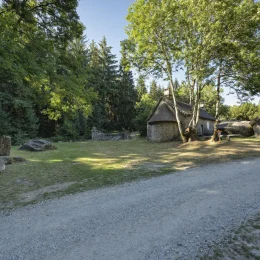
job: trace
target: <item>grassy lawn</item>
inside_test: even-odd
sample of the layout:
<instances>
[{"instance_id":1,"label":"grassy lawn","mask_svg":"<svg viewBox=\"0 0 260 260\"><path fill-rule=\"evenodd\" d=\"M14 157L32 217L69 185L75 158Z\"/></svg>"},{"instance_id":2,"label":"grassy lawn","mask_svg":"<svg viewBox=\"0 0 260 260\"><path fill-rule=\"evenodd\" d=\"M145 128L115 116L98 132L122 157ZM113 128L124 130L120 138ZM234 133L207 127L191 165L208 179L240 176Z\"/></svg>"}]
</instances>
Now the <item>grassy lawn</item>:
<instances>
[{"instance_id":1,"label":"grassy lawn","mask_svg":"<svg viewBox=\"0 0 260 260\"><path fill-rule=\"evenodd\" d=\"M247 139L234 139L230 142L224 141L214 144L205 141L182 144L176 142L164 143L151 143L144 140L93 142L94 141L59 143L55 144L59 149L42 152L30 152L18 150L18 147L14 147L11 152L12 156L23 156L27 161L23 163L17 163L12 165L8 165L6 171L0 174L0 209L5 209L36 202L48 198L55 197L105 186L117 184L150 177L157 176L206 164L227 161L249 157L260 157L260 139L249 138Z\"/></svg>"}]
</instances>

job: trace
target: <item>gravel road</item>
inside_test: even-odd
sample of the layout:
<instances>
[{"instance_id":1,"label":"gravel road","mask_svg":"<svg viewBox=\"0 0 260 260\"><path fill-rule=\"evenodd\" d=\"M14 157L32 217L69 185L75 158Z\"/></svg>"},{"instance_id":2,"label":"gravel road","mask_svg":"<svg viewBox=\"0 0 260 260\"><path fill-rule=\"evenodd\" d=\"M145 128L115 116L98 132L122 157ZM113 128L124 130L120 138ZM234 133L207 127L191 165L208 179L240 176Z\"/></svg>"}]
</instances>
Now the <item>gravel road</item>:
<instances>
[{"instance_id":1,"label":"gravel road","mask_svg":"<svg viewBox=\"0 0 260 260\"><path fill-rule=\"evenodd\" d=\"M253 159L221 164L216 164L195 168L165 176L87 192L47 201L31 206L0 214L0 260L13 259L83 260L100 259L113 260L164 259L195 259L197 254L209 244L220 240L231 228L260 211L260 159Z\"/></svg>"}]
</instances>

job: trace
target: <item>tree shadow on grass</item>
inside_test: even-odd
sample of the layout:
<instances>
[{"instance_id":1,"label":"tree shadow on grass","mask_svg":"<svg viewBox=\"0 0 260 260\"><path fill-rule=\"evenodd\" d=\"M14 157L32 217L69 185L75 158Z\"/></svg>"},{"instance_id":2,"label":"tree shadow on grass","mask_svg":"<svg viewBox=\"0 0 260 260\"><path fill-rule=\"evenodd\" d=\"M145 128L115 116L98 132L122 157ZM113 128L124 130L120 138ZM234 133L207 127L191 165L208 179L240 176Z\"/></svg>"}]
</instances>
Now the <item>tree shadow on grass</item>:
<instances>
[{"instance_id":1,"label":"tree shadow on grass","mask_svg":"<svg viewBox=\"0 0 260 260\"><path fill-rule=\"evenodd\" d=\"M213 144L206 142L198 142L183 144L171 142L172 143L150 143L143 140L139 141L117 142L100 142L66 143L58 144L58 149L45 152L38 152L34 153L16 150L12 150L12 154L22 156L28 160L24 163L9 165L5 173L0 175L0 203L4 204L13 202L13 205L24 205L21 199L22 194L35 191L64 183L72 183L63 189L51 189L38 196L36 201L48 198L56 197L106 186L114 185L152 177L159 176L202 165L229 161L242 158L260 156L260 143L252 142L224 142Z\"/></svg>"}]
</instances>

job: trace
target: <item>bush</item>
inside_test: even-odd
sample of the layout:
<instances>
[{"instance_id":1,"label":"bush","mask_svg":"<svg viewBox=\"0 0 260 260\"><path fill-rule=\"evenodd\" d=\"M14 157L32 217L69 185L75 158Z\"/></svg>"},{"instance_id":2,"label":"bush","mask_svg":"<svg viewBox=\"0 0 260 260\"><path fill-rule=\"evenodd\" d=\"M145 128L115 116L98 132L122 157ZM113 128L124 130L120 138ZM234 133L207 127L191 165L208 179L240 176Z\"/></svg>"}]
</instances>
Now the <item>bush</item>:
<instances>
[{"instance_id":1,"label":"bush","mask_svg":"<svg viewBox=\"0 0 260 260\"><path fill-rule=\"evenodd\" d=\"M79 139L79 134L77 130L76 126L73 121L66 119L65 118L63 125L61 127L60 134L66 138L68 138L70 140L75 140Z\"/></svg>"},{"instance_id":2,"label":"bush","mask_svg":"<svg viewBox=\"0 0 260 260\"><path fill-rule=\"evenodd\" d=\"M53 142L66 142L70 140L69 137L65 136L56 135L58 136L54 136L50 138L48 138L48 139Z\"/></svg>"},{"instance_id":3,"label":"bush","mask_svg":"<svg viewBox=\"0 0 260 260\"><path fill-rule=\"evenodd\" d=\"M27 142L30 138L27 137L29 136L25 133L19 130L19 131L16 132L12 137L12 145L21 145Z\"/></svg>"},{"instance_id":4,"label":"bush","mask_svg":"<svg viewBox=\"0 0 260 260\"><path fill-rule=\"evenodd\" d=\"M11 135L12 127L10 117L10 115L1 108L1 104L0 107L0 136L9 135Z\"/></svg>"},{"instance_id":5,"label":"bush","mask_svg":"<svg viewBox=\"0 0 260 260\"><path fill-rule=\"evenodd\" d=\"M147 120L151 113L153 109L156 104L156 100L155 102L148 94L144 94L141 99L136 105L136 109L137 115L134 120L134 125L136 130L139 131L141 137L143 137L147 135Z\"/></svg>"},{"instance_id":6,"label":"bush","mask_svg":"<svg viewBox=\"0 0 260 260\"><path fill-rule=\"evenodd\" d=\"M8 107L4 110L0 105L0 136L5 135L12 136L12 145L18 145L22 144L26 140L36 137L39 125L38 124L38 119L33 108L31 103L27 102L28 103L17 102L16 107Z\"/></svg>"}]
</instances>

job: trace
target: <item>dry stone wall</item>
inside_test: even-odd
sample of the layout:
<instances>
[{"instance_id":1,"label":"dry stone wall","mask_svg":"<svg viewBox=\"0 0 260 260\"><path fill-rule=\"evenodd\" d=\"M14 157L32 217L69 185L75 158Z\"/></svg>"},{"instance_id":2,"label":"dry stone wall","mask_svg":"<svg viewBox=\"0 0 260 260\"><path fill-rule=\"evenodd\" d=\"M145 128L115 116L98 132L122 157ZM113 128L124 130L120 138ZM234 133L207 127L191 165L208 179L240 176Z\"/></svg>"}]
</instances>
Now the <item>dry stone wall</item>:
<instances>
[{"instance_id":1,"label":"dry stone wall","mask_svg":"<svg viewBox=\"0 0 260 260\"><path fill-rule=\"evenodd\" d=\"M124 132L120 133L105 133L99 130L95 127L93 127L92 132L92 140L99 141L107 141L111 140L115 141L120 140L131 139L131 137L128 133Z\"/></svg>"}]
</instances>

